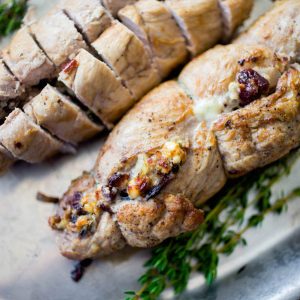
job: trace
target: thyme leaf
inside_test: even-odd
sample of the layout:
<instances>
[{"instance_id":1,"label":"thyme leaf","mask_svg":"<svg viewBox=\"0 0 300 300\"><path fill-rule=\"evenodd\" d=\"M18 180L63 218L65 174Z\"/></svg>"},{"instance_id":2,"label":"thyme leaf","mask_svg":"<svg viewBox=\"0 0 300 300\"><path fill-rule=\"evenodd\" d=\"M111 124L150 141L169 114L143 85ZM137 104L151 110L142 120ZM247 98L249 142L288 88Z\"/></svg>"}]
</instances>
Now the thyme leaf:
<instances>
[{"instance_id":1,"label":"thyme leaf","mask_svg":"<svg viewBox=\"0 0 300 300\"><path fill-rule=\"evenodd\" d=\"M23 18L26 12L28 4L27 5L27 0L6 0L0 3L0 37L2 36L6 36L21 26Z\"/></svg>"},{"instance_id":2,"label":"thyme leaf","mask_svg":"<svg viewBox=\"0 0 300 300\"><path fill-rule=\"evenodd\" d=\"M152 256L145 264L146 271L139 279L141 290L126 292L126 300L155 300L162 294L165 289L171 287L177 295L181 293L186 289L190 277L193 272L197 272L203 274L208 285L212 284L217 276L218 264L220 255L231 255L237 247L248 245L243 235L250 229L261 225L266 216L273 213L278 214L285 210L289 201L300 196L300 187L293 190L286 195L282 194L278 199L273 200L272 188L277 181L290 173L291 168L300 155L300 151L293 151L288 156L269 166L251 173L243 177L229 182L223 190L210 200L204 208L206 215L205 221L193 233L186 233L174 238L166 240L152 251ZM252 215L245 214L251 208Z\"/></svg>"}]
</instances>

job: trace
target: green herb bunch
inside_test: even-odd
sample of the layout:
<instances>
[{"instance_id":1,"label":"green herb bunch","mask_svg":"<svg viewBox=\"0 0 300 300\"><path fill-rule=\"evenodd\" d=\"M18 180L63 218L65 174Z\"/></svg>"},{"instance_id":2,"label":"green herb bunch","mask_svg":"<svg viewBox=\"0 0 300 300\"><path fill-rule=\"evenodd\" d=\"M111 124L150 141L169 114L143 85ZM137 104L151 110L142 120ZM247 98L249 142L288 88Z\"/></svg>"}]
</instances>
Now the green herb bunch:
<instances>
[{"instance_id":1,"label":"green herb bunch","mask_svg":"<svg viewBox=\"0 0 300 300\"><path fill-rule=\"evenodd\" d=\"M0 37L2 36L6 36L21 26L22 22L22 20L26 12L27 8L27 0L3 0L5 1L0 1Z\"/></svg>"},{"instance_id":2,"label":"green herb bunch","mask_svg":"<svg viewBox=\"0 0 300 300\"><path fill-rule=\"evenodd\" d=\"M300 195L300 188L295 189L286 195L282 195L278 200L272 200L272 187L282 177L289 174L291 168L299 154L295 151L287 157L264 169L258 170L243 177L232 181L218 194L208 202L209 206L205 207L206 217L204 222L197 230L166 241L153 250L151 258L145 263L146 273L139 278L141 286L140 291L126 291L126 300L153 300L158 298L165 289L171 287L177 295L186 289L191 273L198 272L203 274L209 286L216 279L219 259L219 255L231 255L238 245L247 245L244 235L248 230L261 224L267 214L274 213L281 213L286 207L288 201ZM247 213L251 207L251 214Z\"/></svg>"}]
</instances>

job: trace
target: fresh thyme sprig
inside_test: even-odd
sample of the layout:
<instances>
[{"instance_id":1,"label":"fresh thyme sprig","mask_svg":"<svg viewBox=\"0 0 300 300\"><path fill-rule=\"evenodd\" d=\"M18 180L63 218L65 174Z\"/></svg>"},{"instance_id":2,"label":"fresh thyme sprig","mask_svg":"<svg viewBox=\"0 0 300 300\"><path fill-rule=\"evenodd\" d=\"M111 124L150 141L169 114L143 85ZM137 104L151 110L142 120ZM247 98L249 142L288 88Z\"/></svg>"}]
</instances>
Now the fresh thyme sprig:
<instances>
[{"instance_id":1,"label":"fresh thyme sprig","mask_svg":"<svg viewBox=\"0 0 300 300\"><path fill-rule=\"evenodd\" d=\"M294 151L287 157L263 169L251 173L239 179L230 182L221 192L208 202L208 206L204 208L206 215L205 221L197 230L166 241L152 251L152 257L145 263L146 272L138 279L141 286L140 291L126 291L126 300L156 300L166 288L172 287L177 295L185 290L192 273L196 271L203 274L208 285L212 284L217 276L217 269L220 255L229 255L234 252L237 246L247 244L244 235L248 230L261 224L265 217L272 213L280 213L287 205L288 201L300 195L300 187L274 201L272 199L272 188L279 179L289 174L291 167L299 156L299 151ZM245 215L250 207L255 212L249 216Z\"/></svg>"},{"instance_id":2,"label":"fresh thyme sprig","mask_svg":"<svg viewBox=\"0 0 300 300\"><path fill-rule=\"evenodd\" d=\"M2 36L6 36L21 26L22 22L22 20L26 12L27 8L27 0L6 0L0 3L0 37Z\"/></svg>"}]
</instances>

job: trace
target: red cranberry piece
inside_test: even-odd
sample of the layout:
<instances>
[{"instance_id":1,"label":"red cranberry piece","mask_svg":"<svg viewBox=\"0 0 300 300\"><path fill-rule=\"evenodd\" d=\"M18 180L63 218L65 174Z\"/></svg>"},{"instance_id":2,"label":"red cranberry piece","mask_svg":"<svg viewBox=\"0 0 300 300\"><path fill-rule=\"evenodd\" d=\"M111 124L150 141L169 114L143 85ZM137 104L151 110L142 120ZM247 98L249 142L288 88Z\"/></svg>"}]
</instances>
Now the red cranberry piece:
<instances>
[{"instance_id":1,"label":"red cranberry piece","mask_svg":"<svg viewBox=\"0 0 300 300\"><path fill-rule=\"evenodd\" d=\"M125 180L128 180L129 176L130 175L126 174L119 173L118 172L114 174L109 178L108 183L108 185L111 187L120 187Z\"/></svg>"},{"instance_id":2,"label":"red cranberry piece","mask_svg":"<svg viewBox=\"0 0 300 300\"><path fill-rule=\"evenodd\" d=\"M259 99L262 95L266 95L268 93L270 85L268 80L261 76L259 73L252 69L245 69L238 73L237 78L237 79L240 84L240 95L239 93L240 100L240 104L242 107L247 105L254 101L254 100Z\"/></svg>"}]
</instances>

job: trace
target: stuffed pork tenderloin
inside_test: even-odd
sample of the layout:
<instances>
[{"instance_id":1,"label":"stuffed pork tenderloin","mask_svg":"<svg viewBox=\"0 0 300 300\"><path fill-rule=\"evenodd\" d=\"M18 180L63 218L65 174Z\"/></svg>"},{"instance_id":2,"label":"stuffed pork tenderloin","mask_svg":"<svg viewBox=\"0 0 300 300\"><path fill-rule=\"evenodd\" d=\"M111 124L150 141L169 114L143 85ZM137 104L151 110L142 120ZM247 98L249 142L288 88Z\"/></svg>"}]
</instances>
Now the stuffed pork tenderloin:
<instances>
[{"instance_id":1,"label":"stuffed pork tenderloin","mask_svg":"<svg viewBox=\"0 0 300 300\"><path fill-rule=\"evenodd\" d=\"M227 46L220 46L208 51L188 64L180 75L178 81L169 81L156 88L144 97L119 123L112 132L100 153L94 169L73 181L69 189L61 198L57 214L49 218L49 225L57 231L60 251L65 256L72 259L94 258L111 253L127 245L135 247L153 247L167 238L195 229L203 221L203 213L198 207L221 189L229 178L239 176L275 161L300 144L299 126L300 106L300 68L292 51L286 50L285 54L277 54L274 48L260 45L235 44ZM295 24L295 20L285 15L290 24ZM275 26L277 19L273 19L270 26ZM288 7L292 1L286 1L283 5Z\"/></svg>"},{"instance_id":2,"label":"stuffed pork tenderloin","mask_svg":"<svg viewBox=\"0 0 300 300\"><path fill-rule=\"evenodd\" d=\"M11 85L16 86L20 89L36 84L42 80L57 76L58 70L63 69L59 74L59 81L57 86L46 85L44 89L24 106L23 110L17 109L10 114L0 129L0 143L6 150L7 161L24 160L31 163L45 160L56 152L47 153L43 156L30 158L22 155L22 151L34 154L35 142L30 142L34 138L27 132L19 132L19 127L14 125L22 118L22 122L32 122L38 127L41 134L49 133L53 144L60 140L67 147L57 148L59 152L68 150L74 152L74 146L102 131L104 127L94 120L100 120L109 130L120 119L133 104L191 55L201 52L213 45L222 37L231 35L249 14L252 6L251 1L239 0L237 6L232 6L230 1L222 1L222 7L227 7L227 14L223 13L217 1L200 0L196 1L169 1L165 3L152 0L143 0L128 6L119 12L120 18L125 25L117 21L112 21L106 9L96 0L89 0L83 4L81 1L65 0L45 17L38 22L23 28L16 34L9 47L3 51L5 65L9 70ZM0 169L4 170L11 164L5 163L5 154L2 154L2 162ZM224 22L231 25L229 30L222 25ZM243 11L243 17L238 16L237 11ZM31 65L28 61L36 62ZM213 30L214 34L207 34ZM191 21L188 16L193 16ZM87 116L93 116L92 120Z\"/></svg>"}]
</instances>

